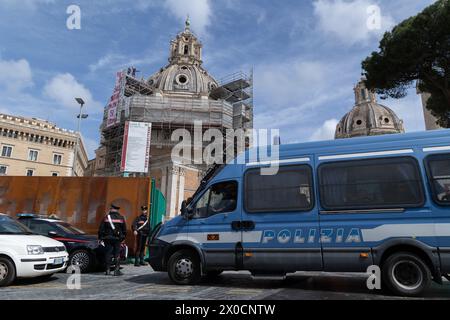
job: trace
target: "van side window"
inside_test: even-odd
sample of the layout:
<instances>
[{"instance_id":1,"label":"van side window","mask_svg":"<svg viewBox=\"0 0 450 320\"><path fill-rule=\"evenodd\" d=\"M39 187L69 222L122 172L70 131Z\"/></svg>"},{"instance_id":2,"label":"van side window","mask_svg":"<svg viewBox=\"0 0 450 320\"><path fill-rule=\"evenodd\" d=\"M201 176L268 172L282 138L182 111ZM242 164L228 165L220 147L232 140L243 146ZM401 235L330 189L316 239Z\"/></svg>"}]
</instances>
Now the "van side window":
<instances>
[{"instance_id":1,"label":"van side window","mask_svg":"<svg viewBox=\"0 0 450 320\"><path fill-rule=\"evenodd\" d=\"M319 168L320 196L322 207L327 210L368 209L400 208L409 207L421 207L424 202L424 191L417 161L410 157L391 158L347 161L323 164Z\"/></svg>"},{"instance_id":2,"label":"van side window","mask_svg":"<svg viewBox=\"0 0 450 320\"><path fill-rule=\"evenodd\" d=\"M213 215L222 213L231 212L235 210L237 205L237 182L233 181L223 182L214 185L206 191L203 195L197 202L194 209L194 218L205 218Z\"/></svg>"},{"instance_id":3,"label":"van side window","mask_svg":"<svg viewBox=\"0 0 450 320\"><path fill-rule=\"evenodd\" d=\"M276 212L307 211L313 208L312 187L312 171L310 167L306 165L301 165L297 166L286 166L280 167L277 175L261 175L260 168L248 170L245 176L245 208L248 213Z\"/></svg>"},{"instance_id":4,"label":"van side window","mask_svg":"<svg viewBox=\"0 0 450 320\"><path fill-rule=\"evenodd\" d=\"M428 171L428 176L432 190L434 200L438 203L442 205L450 205L450 154L444 154L442 155L435 155L427 157Z\"/></svg>"}]
</instances>

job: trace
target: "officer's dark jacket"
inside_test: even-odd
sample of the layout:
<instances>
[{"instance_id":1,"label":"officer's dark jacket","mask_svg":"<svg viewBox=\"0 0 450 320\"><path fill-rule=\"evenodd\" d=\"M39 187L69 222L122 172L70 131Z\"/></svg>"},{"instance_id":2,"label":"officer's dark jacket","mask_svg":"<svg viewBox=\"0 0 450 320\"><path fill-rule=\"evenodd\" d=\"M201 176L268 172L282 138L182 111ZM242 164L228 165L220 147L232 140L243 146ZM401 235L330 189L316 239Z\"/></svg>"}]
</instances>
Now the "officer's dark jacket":
<instances>
[{"instance_id":1,"label":"officer's dark jacket","mask_svg":"<svg viewBox=\"0 0 450 320\"><path fill-rule=\"evenodd\" d=\"M117 212L110 212L110 213L105 216L102 221L99 228L98 234L99 240L117 240L122 241L125 239L127 231L126 224L124 217ZM108 218L108 215L110 216L115 229L112 228Z\"/></svg>"},{"instance_id":2,"label":"officer's dark jacket","mask_svg":"<svg viewBox=\"0 0 450 320\"><path fill-rule=\"evenodd\" d=\"M133 231L137 231L140 235L148 236L148 235L150 232L150 224L149 220L147 223L148 216L147 218L147 215L142 214L136 218L133 223L132 228ZM137 229L142 228L139 230Z\"/></svg>"}]
</instances>

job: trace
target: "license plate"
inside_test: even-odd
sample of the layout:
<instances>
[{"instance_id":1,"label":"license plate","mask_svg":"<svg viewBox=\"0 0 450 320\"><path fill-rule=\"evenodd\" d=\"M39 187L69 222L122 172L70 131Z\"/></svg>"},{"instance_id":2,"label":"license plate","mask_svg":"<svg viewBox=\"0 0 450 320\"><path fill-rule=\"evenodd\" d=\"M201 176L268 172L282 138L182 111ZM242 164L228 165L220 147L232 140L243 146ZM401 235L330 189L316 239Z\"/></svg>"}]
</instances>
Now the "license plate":
<instances>
[{"instance_id":1,"label":"license plate","mask_svg":"<svg viewBox=\"0 0 450 320\"><path fill-rule=\"evenodd\" d=\"M63 258L55 258L53 264L57 265L59 264L63 264L64 260Z\"/></svg>"}]
</instances>

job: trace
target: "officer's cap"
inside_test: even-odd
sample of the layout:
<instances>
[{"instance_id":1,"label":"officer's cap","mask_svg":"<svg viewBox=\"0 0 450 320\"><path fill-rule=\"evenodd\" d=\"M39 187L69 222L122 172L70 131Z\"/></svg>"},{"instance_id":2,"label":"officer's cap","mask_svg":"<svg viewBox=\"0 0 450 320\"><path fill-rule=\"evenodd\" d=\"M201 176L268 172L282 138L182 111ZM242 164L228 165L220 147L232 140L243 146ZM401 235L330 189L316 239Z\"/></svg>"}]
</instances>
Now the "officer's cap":
<instances>
[{"instance_id":1,"label":"officer's cap","mask_svg":"<svg viewBox=\"0 0 450 320\"><path fill-rule=\"evenodd\" d=\"M111 204L111 208L114 209L118 210L121 208L115 204Z\"/></svg>"}]
</instances>

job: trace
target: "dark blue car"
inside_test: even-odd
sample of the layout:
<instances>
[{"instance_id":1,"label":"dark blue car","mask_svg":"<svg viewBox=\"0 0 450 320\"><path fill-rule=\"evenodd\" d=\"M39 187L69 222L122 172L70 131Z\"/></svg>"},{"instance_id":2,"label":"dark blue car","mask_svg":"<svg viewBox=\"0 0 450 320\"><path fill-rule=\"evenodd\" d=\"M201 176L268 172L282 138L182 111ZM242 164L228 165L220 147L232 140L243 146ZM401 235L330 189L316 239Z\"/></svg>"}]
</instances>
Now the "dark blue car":
<instances>
[{"instance_id":1,"label":"dark blue car","mask_svg":"<svg viewBox=\"0 0 450 320\"><path fill-rule=\"evenodd\" d=\"M37 234L49 237L64 243L69 254L69 260L68 265L77 265L82 272L87 272L102 268L105 264L105 248L98 239L96 235L89 235L68 223L55 218L26 213L22 213L17 215L19 221ZM121 260L126 260L128 249L126 245L122 243L121 254Z\"/></svg>"}]
</instances>

